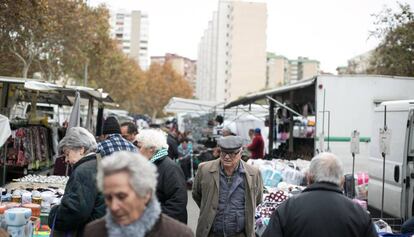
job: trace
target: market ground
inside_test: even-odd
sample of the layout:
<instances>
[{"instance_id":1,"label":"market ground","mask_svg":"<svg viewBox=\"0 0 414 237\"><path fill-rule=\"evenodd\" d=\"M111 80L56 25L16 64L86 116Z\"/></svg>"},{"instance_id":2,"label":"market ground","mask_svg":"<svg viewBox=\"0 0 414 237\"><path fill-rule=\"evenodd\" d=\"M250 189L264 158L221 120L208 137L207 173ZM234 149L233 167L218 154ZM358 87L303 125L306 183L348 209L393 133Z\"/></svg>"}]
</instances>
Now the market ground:
<instances>
[{"instance_id":1,"label":"market ground","mask_svg":"<svg viewBox=\"0 0 414 237\"><path fill-rule=\"evenodd\" d=\"M187 224L193 231L195 233L197 225L197 223L199 215L199 209L197 205L194 201L192 197L191 191L192 190L188 191L188 201L187 206L188 218L188 222Z\"/></svg>"}]
</instances>

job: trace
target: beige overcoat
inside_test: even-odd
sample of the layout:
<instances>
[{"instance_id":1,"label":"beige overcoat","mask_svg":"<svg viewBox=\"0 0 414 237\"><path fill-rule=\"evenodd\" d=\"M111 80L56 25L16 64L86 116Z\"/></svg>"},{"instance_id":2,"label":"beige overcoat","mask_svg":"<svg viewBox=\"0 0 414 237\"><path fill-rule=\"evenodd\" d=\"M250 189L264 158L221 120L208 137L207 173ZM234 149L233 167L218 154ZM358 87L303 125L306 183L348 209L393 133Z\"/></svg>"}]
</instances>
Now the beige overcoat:
<instances>
[{"instance_id":1,"label":"beige overcoat","mask_svg":"<svg viewBox=\"0 0 414 237\"><path fill-rule=\"evenodd\" d=\"M196 233L196 237L207 237L211 229L218 207L220 182L219 181L220 159L206 162L200 164L194 181L192 194L193 198L199 207L200 211ZM247 164L241 160L241 164L245 171L245 182L246 186L245 193L245 235L248 237L254 237L255 209L257 205L261 203L262 199L263 183L260 172L257 168Z\"/></svg>"}]
</instances>

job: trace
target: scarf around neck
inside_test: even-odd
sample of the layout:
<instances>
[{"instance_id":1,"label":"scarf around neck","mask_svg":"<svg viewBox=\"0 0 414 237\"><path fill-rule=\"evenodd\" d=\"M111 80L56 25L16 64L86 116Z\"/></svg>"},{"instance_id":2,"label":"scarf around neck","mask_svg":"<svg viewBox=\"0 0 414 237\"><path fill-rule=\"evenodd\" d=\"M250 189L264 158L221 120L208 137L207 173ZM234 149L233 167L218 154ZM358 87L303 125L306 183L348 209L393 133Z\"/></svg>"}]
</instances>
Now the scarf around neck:
<instances>
[{"instance_id":1,"label":"scarf around neck","mask_svg":"<svg viewBox=\"0 0 414 237\"><path fill-rule=\"evenodd\" d=\"M158 160L168 155L168 149L164 148L162 148L156 152L152 157L150 160L153 164L154 163Z\"/></svg>"},{"instance_id":2,"label":"scarf around neck","mask_svg":"<svg viewBox=\"0 0 414 237\"><path fill-rule=\"evenodd\" d=\"M158 220L160 216L161 212L161 208L160 204L154 196L150 201L139 219L132 223L126 226L122 226L116 223L112 217L108 208L105 216L106 228L108 232L108 237L143 237L151 230L152 230L155 224Z\"/></svg>"}]
</instances>

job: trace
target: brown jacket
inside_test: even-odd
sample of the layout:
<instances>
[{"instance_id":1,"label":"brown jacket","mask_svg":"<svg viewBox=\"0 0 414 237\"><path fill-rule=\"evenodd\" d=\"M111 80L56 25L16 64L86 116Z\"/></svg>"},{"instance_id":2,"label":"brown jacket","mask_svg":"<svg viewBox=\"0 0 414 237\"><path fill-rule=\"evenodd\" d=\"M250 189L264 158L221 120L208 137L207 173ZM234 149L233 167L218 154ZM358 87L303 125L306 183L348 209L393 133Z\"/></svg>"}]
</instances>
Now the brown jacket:
<instances>
[{"instance_id":1,"label":"brown jacket","mask_svg":"<svg viewBox=\"0 0 414 237\"><path fill-rule=\"evenodd\" d=\"M200 215L198 220L198 224L196 232L196 237L207 237L210 231L217 212L219 195L219 179L220 159L209 161L210 162L201 163L198 169L196 177L194 181L192 196L195 201L200 208ZM256 206L261 203L262 197L263 181L259 170L241 160L241 165L243 165L246 174L245 177L246 184L245 195L245 236L250 237L255 236L254 231L254 226L255 218L254 220Z\"/></svg>"},{"instance_id":2,"label":"brown jacket","mask_svg":"<svg viewBox=\"0 0 414 237\"><path fill-rule=\"evenodd\" d=\"M159 219L154 226L150 232L145 235L147 237L165 237L169 236L186 237L193 237L194 235L189 227L167 216L168 215L161 214ZM105 219L101 218L90 223L85 227L84 236L91 237L107 237L108 233L105 224Z\"/></svg>"}]
</instances>

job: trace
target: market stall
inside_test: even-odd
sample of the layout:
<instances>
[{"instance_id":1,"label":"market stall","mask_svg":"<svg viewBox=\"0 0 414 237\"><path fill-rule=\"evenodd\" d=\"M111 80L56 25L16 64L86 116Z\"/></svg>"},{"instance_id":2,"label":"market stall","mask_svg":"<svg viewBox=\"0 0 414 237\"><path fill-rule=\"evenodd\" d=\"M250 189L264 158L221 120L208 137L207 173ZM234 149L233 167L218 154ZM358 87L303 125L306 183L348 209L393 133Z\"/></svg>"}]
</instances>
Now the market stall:
<instances>
[{"instance_id":1,"label":"market stall","mask_svg":"<svg viewBox=\"0 0 414 237\"><path fill-rule=\"evenodd\" d=\"M47 221L51 206L59 204L69 177L61 176L52 176L28 175L21 178L13 180L2 188L0 208L0 217L3 217L1 224L1 227L7 230L13 236L49 236L50 232ZM25 212L25 216L21 218L20 222L16 223L7 216L13 214L18 216L20 212Z\"/></svg>"},{"instance_id":2,"label":"market stall","mask_svg":"<svg viewBox=\"0 0 414 237\"><path fill-rule=\"evenodd\" d=\"M54 163L54 158L57 154L57 146L59 138L65 132L61 127L61 117L68 119L66 116L61 114L64 108L70 108L74 101L76 92L80 94L81 102L88 113L86 119L84 126L91 131L95 131L98 135L102 129L103 109L104 105L113 104L111 97L100 89L94 89L85 87L69 86L62 86L51 83L30 79L4 77L0 77L0 89L2 93L0 100L0 113L9 118L12 130L11 135L7 141L5 152L1 153L0 165L4 168L1 182L3 185L7 182L27 174L38 173L43 171L47 172ZM98 107L96 113L94 108ZM97 117L93 116L97 113Z\"/></svg>"}]
</instances>

